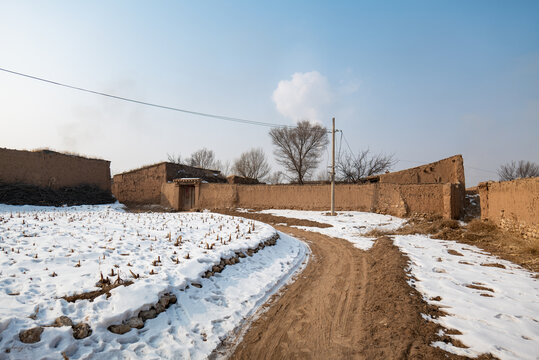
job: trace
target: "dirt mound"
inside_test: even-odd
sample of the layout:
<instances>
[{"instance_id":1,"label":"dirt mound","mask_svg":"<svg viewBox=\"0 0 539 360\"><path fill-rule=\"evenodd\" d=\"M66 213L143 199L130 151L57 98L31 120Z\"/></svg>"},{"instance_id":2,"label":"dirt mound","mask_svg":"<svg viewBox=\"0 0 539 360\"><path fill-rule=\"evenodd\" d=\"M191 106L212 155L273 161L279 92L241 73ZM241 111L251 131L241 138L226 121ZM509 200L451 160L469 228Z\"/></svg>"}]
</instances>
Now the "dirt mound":
<instances>
[{"instance_id":1,"label":"dirt mound","mask_svg":"<svg viewBox=\"0 0 539 360\"><path fill-rule=\"evenodd\" d=\"M75 187L65 187L57 190L53 189L24 184L6 184L0 183L0 203L11 205L37 205L41 206L84 205L106 204L116 202L111 193L103 190L95 186L87 185L83 185Z\"/></svg>"}]
</instances>

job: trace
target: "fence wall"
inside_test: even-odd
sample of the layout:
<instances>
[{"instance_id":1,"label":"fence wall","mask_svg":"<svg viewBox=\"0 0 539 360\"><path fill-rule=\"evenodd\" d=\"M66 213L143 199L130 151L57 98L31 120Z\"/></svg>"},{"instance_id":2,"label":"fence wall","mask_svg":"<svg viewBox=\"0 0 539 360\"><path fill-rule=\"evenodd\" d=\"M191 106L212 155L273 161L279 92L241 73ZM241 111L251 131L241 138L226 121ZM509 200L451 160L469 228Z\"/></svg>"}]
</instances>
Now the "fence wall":
<instances>
[{"instance_id":1,"label":"fence wall","mask_svg":"<svg viewBox=\"0 0 539 360\"><path fill-rule=\"evenodd\" d=\"M414 214L427 214L438 215L448 218L457 218L461 217L464 186L457 184L390 184L377 183L373 184L337 184L335 190L335 205L337 210L350 210L378 212L400 216L408 216ZM330 202L330 185L257 185L223 184L201 184L199 190L196 204L198 208L237 208L268 209L272 208L312 210L328 210Z\"/></svg>"}]
</instances>

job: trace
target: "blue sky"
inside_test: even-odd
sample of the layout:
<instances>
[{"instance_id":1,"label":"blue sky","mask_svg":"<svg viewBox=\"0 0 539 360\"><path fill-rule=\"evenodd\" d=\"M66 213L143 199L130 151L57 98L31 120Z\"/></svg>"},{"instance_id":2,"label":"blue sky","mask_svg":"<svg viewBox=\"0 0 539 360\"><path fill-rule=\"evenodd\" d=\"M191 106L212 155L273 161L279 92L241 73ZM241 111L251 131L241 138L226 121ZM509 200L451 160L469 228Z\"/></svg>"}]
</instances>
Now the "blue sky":
<instances>
[{"instance_id":1,"label":"blue sky","mask_svg":"<svg viewBox=\"0 0 539 360\"><path fill-rule=\"evenodd\" d=\"M282 124L292 124L300 118L310 118L329 126L333 115L354 151L365 148L394 155L401 160L394 169L400 169L458 154L464 155L468 185L497 177L494 170L507 161L524 159L539 163L539 1L340 1L274 1L265 3L248 1L206 1L188 2L104 1L84 2L62 1L0 1L0 67L96 90L180 108ZM263 147L270 159L273 155L267 128L242 125L140 106L56 87L0 72L0 147L27 149L47 147L111 159L113 173L164 160L168 152L186 156L203 146L214 150L221 161L232 160L251 147Z\"/></svg>"}]
</instances>

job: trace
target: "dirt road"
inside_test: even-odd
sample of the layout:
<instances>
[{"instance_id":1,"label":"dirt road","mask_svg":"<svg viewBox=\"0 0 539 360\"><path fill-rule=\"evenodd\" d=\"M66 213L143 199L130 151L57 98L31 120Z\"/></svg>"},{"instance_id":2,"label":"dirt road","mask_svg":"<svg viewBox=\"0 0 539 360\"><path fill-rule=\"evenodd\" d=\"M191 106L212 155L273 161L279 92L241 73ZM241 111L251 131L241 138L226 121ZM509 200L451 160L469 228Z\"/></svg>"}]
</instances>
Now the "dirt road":
<instances>
[{"instance_id":1,"label":"dirt road","mask_svg":"<svg viewBox=\"0 0 539 360\"><path fill-rule=\"evenodd\" d=\"M421 314L440 315L439 310L426 304L419 293L408 285L405 270L407 260L387 237L379 239L370 251L363 251L353 247L349 242L285 226L274 226L279 230L290 234L307 242L312 249L312 256L308 265L298 279L284 290L281 296L272 303L268 310L252 323L230 358L237 359L453 359L462 358L430 346L433 341L450 341L449 337L437 337L439 326L422 318ZM261 220L276 224L269 218L261 219L257 216Z\"/></svg>"}]
</instances>

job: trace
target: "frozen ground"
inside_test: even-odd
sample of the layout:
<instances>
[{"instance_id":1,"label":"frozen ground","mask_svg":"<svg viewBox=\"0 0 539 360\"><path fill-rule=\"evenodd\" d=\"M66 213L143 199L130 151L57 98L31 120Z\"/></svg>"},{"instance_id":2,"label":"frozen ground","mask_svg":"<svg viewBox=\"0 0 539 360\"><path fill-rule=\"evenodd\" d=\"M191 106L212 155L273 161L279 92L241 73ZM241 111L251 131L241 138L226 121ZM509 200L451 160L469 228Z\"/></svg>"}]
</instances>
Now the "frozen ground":
<instances>
[{"instance_id":1,"label":"frozen ground","mask_svg":"<svg viewBox=\"0 0 539 360\"><path fill-rule=\"evenodd\" d=\"M387 230L394 230L404 224L405 220L391 216L372 213L348 211L344 212L338 212L338 217L327 216L328 212L271 209L273 210L264 210L259 212L273 215L301 219L310 220L331 225L333 227L323 228L300 226L295 227L305 230L318 232L331 237L341 238L349 241L362 250L367 250L371 248L373 244L373 239L362 235L374 229Z\"/></svg>"},{"instance_id":2,"label":"frozen ground","mask_svg":"<svg viewBox=\"0 0 539 360\"><path fill-rule=\"evenodd\" d=\"M0 205L0 358L61 358L62 351L71 358L206 358L229 332L239 325L306 261L308 249L304 244L283 234L274 246L267 247L252 256L244 258L208 279L201 276L224 258L230 258L238 252L252 248L275 235L275 230L268 225L240 218L208 213L165 214L161 213L126 214L119 205L58 208ZM141 330L134 329L120 336L106 330L109 325L118 324L155 304L164 292L176 295L178 302L153 319L147 321ZM87 322L93 330L92 335L82 340L74 340L71 327L45 328L40 341L34 344L21 344L18 335L20 330L51 324L61 314L70 317L74 323ZM104 294L92 302L85 300L69 303L59 297L96 289L101 273L114 279L133 280L132 286L114 288L108 300ZM203 288L193 287L192 283L200 284ZM134 279L132 273L141 277Z\"/></svg>"},{"instance_id":3,"label":"frozen ground","mask_svg":"<svg viewBox=\"0 0 539 360\"><path fill-rule=\"evenodd\" d=\"M432 344L453 353L474 357L483 353L490 353L501 359L539 359L539 282L535 274L507 261L494 257L475 247L451 241L436 240L423 235L409 235L407 236L392 236L397 247L410 258L410 284L423 294L426 301L442 308L448 315L435 319L428 319L439 323L446 328L459 330L462 335L450 335L469 348L460 348L440 342ZM405 220L392 217L368 213L352 212L339 212L335 218L327 216L320 212L284 210L268 210L262 212L288 217L311 220L334 225L330 228L305 228L311 231L315 231L331 236L346 239L363 249L369 249L374 239L363 239L360 235L375 227L389 229L398 228Z\"/></svg>"}]
</instances>

